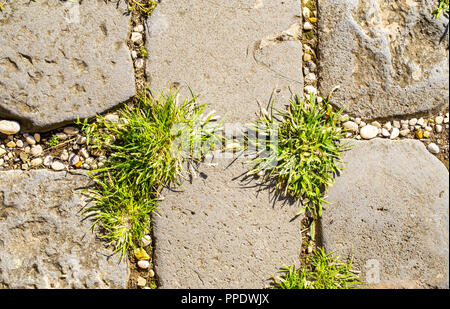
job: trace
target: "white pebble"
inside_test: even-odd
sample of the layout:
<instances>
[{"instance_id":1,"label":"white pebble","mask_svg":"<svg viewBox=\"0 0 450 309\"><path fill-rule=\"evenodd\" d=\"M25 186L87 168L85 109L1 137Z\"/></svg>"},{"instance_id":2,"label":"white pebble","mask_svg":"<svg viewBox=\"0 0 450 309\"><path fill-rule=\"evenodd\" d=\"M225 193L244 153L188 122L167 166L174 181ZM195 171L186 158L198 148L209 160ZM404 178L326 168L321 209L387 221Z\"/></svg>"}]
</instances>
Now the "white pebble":
<instances>
[{"instance_id":1,"label":"white pebble","mask_svg":"<svg viewBox=\"0 0 450 309\"><path fill-rule=\"evenodd\" d=\"M20 125L17 121L0 120L0 133L2 133L8 135L12 135L18 133L20 130Z\"/></svg>"},{"instance_id":2,"label":"white pebble","mask_svg":"<svg viewBox=\"0 0 450 309\"><path fill-rule=\"evenodd\" d=\"M443 129L442 126L442 125L439 124L435 126L435 129L437 133L441 133Z\"/></svg>"},{"instance_id":3,"label":"white pebble","mask_svg":"<svg viewBox=\"0 0 450 309\"><path fill-rule=\"evenodd\" d=\"M43 151L43 149L41 145L35 145L33 146L32 146L31 150L31 154L36 157L41 155Z\"/></svg>"},{"instance_id":4,"label":"white pebble","mask_svg":"<svg viewBox=\"0 0 450 309\"><path fill-rule=\"evenodd\" d=\"M31 160L30 164L32 167L36 167L41 165L43 163L43 159L41 158L36 158L32 160Z\"/></svg>"},{"instance_id":5,"label":"white pebble","mask_svg":"<svg viewBox=\"0 0 450 309\"><path fill-rule=\"evenodd\" d=\"M362 138L367 139L371 139L377 136L378 132L378 128L375 126L371 125L367 125L363 127L362 127L360 131L360 134Z\"/></svg>"},{"instance_id":6,"label":"white pebble","mask_svg":"<svg viewBox=\"0 0 450 309\"><path fill-rule=\"evenodd\" d=\"M399 135L403 137L407 136L410 132L410 130L408 129L404 129L400 131L399 130Z\"/></svg>"},{"instance_id":7,"label":"white pebble","mask_svg":"<svg viewBox=\"0 0 450 309\"><path fill-rule=\"evenodd\" d=\"M303 24L303 29L308 31L313 29L313 25L308 21Z\"/></svg>"},{"instance_id":8,"label":"white pebble","mask_svg":"<svg viewBox=\"0 0 450 309\"><path fill-rule=\"evenodd\" d=\"M409 125L414 126L417 124L418 120L417 118L413 118L409 120Z\"/></svg>"},{"instance_id":9,"label":"white pebble","mask_svg":"<svg viewBox=\"0 0 450 309\"><path fill-rule=\"evenodd\" d=\"M387 129L383 128L381 130L381 134L385 137L389 137L390 135L389 131Z\"/></svg>"},{"instance_id":10,"label":"white pebble","mask_svg":"<svg viewBox=\"0 0 450 309\"><path fill-rule=\"evenodd\" d=\"M345 121L347 122L343 123L343 126L346 130L354 132L358 132L358 124L352 121Z\"/></svg>"},{"instance_id":11,"label":"white pebble","mask_svg":"<svg viewBox=\"0 0 450 309\"><path fill-rule=\"evenodd\" d=\"M60 171L65 169L65 165L62 162L58 161L53 161L51 164L51 168L56 171Z\"/></svg>"},{"instance_id":12,"label":"white pebble","mask_svg":"<svg viewBox=\"0 0 450 309\"><path fill-rule=\"evenodd\" d=\"M151 237L148 235L144 235L142 238L142 243L143 247L145 247L149 246L152 242Z\"/></svg>"},{"instance_id":13,"label":"white pebble","mask_svg":"<svg viewBox=\"0 0 450 309\"><path fill-rule=\"evenodd\" d=\"M388 123L385 123L383 127L387 130L390 131L392 129L392 125L391 122L386 122Z\"/></svg>"},{"instance_id":14,"label":"white pebble","mask_svg":"<svg viewBox=\"0 0 450 309\"><path fill-rule=\"evenodd\" d=\"M434 154L438 154L440 151L439 147L434 143L430 143L427 147L427 148L429 151L430 152Z\"/></svg>"},{"instance_id":15,"label":"white pebble","mask_svg":"<svg viewBox=\"0 0 450 309\"><path fill-rule=\"evenodd\" d=\"M394 120L393 123L393 127L400 129L401 127L400 122L396 120Z\"/></svg>"},{"instance_id":16,"label":"white pebble","mask_svg":"<svg viewBox=\"0 0 450 309\"><path fill-rule=\"evenodd\" d=\"M394 139L398 137L400 132L398 128L393 128L391 132L390 139Z\"/></svg>"},{"instance_id":17,"label":"white pebble","mask_svg":"<svg viewBox=\"0 0 450 309\"><path fill-rule=\"evenodd\" d=\"M141 260L137 262L138 267L142 269L147 269L151 266L150 265L149 261L145 260Z\"/></svg>"},{"instance_id":18,"label":"white pebble","mask_svg":"<svg viewBox=\"0 0 450 309\"><path fill-rule=\"evenodd\" d=\"M437 116L435 119L436 124L442 124L444 120L444 117L442 116Z\"/></svg>"},{"instance_id":19,"label":"white pebble","mask_svg":"<svg viewBox=\"0 0 450 309\"><path fill-rule=\"evenodd\" d=\"M46 156L44 159L44 163L43 161L44 166L45 166L49 167L52 163L53 161L53 157L51 156Z\"/></svg>"},{"instance_id":20,"label":"white pebble","mask_svg":"<svg viewBox=\"0 0 450 309\"><path fill-rule=\"evenodd\" d=\"M63 131L65 131L63 132L69 135L75 135L79 133L79 130L77 128L70 126L69 127L65 127Z\"/></svg>"}]
</instances>

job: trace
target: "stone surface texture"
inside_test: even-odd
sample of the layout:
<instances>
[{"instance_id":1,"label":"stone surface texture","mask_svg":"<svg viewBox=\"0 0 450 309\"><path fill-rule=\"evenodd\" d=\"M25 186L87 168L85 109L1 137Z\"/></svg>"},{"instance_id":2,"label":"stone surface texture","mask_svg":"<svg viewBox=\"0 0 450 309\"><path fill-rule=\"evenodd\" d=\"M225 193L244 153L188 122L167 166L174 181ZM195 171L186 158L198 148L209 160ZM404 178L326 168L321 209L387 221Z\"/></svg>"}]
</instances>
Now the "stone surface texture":
<instances>
[{"instance_id":1,"label":"stone surface texture","mask_svg":"<svg viewBox=\"0 0 450 309\"><path fill-rule=\"evenodd\" d=\"M345 105L351 114L370 119L426 112L443 108L449 104L449 68L448 34L440 41L448 21L444 18L436 20L431 13L437 1L429 0L416 0L396 1L374 0L363 1L357 0L319 0L320 19L319 28L320 33L319 40L319 92L326 96L338 84L341 88L333 93L333 102L340 106Z\"/></svg>"},{"instance_id":2,"label":"stone surface texture","mask_svg":"<svg viewBox=\"0 0 450 309\"><path fill-rule=\"evenodd\" d=\"M135 93L134 69L126 42L129 28L129 17L122 14L126 11L123 2L118 10L114 2L106 3L102 0L92 0L79 3L51 0L42 0L36 1L18 0L10 2L0 14L0 117L7 117L19 120L25 129L47 130L78 118L92 117L131 98Z\"/></svg>"},{"instance_id":3,"label":"stone surface texture","mask_svg":"<svg viewBox=\"0 0 450 309\"><path fill-rule=\"evenodd\" d=\"M110 257L111 249L105 248L104 242L98 240L90 229L92 222L88 220L81 221L84 217L80 212L86 204L86 197L78 191L90 183L89 177L82 175L71 175L64 172L54 172L46 170L33 170L28 172L18 171L0 172L0 288L77 288L126 288L129 273L126 259L119 263L117 255Z\"/></svg>"},{"instance_id":4,"label":"stone surface texture","mask_svg":"<svg viewBox=\"0 0 450 309\"><path fill-rule=\"evenodd\" d=\"M270 278L285 264L298 264L301 244L300 218L291 221L299 209L279 201L274 204L271 202L268 190L258 191L259 187L245 188L256 183L247 184L239 179L232 180L241 175L247 168L240 159L226 169L231 160L216 159L217 166L201 165L199 172L203 174L190 183L186 181L181 188L182 192L165 192L165 200L159 207L159 215L153 215L155 250L155 269L161 288L262 288L270 286L272 282Z\"/></svg>"},{"instance_id":5,"label":"stone surface texture","mask_svg":"<svg viewBox=\"0 0 450 309\"><path fill-rule=\"evenodd\" d=\"M434 287L449 288L449 175L445 166L435 157L429 153L421 142L415 140L393 141L378 138L370 141L353 141L352 149L346 152L343 159L347 163L345 169L328 191L328 200L332 203L324 208L322 220L322 240L327 252L337 250L341 257L347 257L353 249L354 268L362 272L361 277L375 287L402 288L429 288Z\"/></svg>"},{"instance_id":6,"label":"stone surface texture","mask_svg":"<svg viewBox=\"0 0 450 309\"><path fill-rule=\"evenodd\" d=\"M185 1L167 0L159 4L149 19L149 34L147 42L147 49L149 56L147 67L152 89L158 91L172 87L180 89L181 98L190 97L188 85L202 103L210 103L219 114L227 116L227 121L245 121L259 111L258 101L263 107L267 106L273 92L277 92L275 106L284 106L291 96L291 91L301 94L303 89L302 62L302 47L297 38L301 33L301 11L299 1L291 0L264 1L260 0L249 1L239 0L226 1L206 0L190 1L188 6Z\"/></svg>"}]
</instances>

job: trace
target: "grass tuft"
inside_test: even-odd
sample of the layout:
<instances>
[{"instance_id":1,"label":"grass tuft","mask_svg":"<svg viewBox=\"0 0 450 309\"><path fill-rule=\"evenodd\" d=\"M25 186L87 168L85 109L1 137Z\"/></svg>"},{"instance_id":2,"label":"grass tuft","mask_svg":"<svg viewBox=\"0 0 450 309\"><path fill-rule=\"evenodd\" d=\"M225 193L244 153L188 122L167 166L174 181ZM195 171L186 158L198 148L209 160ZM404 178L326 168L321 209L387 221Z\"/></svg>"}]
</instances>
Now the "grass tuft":
<instances>
[{"instance_id":1,"label":"grass tuft","mask_svg":"<svg viewBox=\"0 0 450 309\"><path fill-rule=\"evenodd\" d=\"M101 116L97 116L97 122L93 124L79 121L83 126L83 130L93 137L93 145L102 145L110 154L103 168L90 172L98 186L88 191L95 202L84 212L95 218L93 228L98 224L103 228L103 237L109 240L115 247L115 252L121 252L122 258L128 250L137 248L143 235L150 230L150 213L156 209L160 191L166 186L179 183L179 179L184 169L184 163L191 161L199 161L214 148L211 146L221 142L221 137L215 135L215 128L221 124L214 125L210 124L211 116L205 119L203 115L206 105L196 104L196 96L179 104L177 100L177 95L170 92L167 94L161 93L157 100L143 92L137 107L126 106L119 111L119 122L108 122ZM196 145L206 146L198 149Z\"/></svg>"},{"instance_id":2,"label":"grass tuft","mask_svg":"<svg viewBox=\"0 0 450 309\"><path fill-rule=\"evenodd\" d=\"M297 271L294 266L284 266L282 270L278 272L281 273L281 278L275 279L275 286L279 289L352 289L362 287L363 282L355 272L351 269L352 265L352 257L345 263L339 261L337 256L332 256L334 252L326 254L324 249L322 248L316 251L313 251L313 255L307 264Z\"/></svg>"},{"instance_id":3,"label":"grass tuft","mask_svg":"<svg viewBox=\"0 0 450 309\"><path fill-rule=\"evenodd\" d=\"M337 165L341 160L341 152L349 147L339 143L346 133L338 124L341 119L341 110L335 113L330 105L325 101L318 103L315 97L311 95L308 103L297 95L295 100L291 100L287 112L281 111L272 111L263 113L262 118L253 123L258 135L255 139L250 138L248 142L258 149L261 149L258 156L252 160L253 167L248 174L264 174L264 181L275 186L277 194L288 196L301 200L304 207L298 214L308 210L316 218L321 216L322 204L327 202L324 199L324 193L333 180L333 175L341 171ZM278 135L278 147L269 146L270 152L266 151L266 136L274 135L274 129Z\"/></svg>"},{"instance_id":4,"label":"grass tuft","mask_svg":"<svg viewBox=\"0 0 450 309\"><path fill-rule=\"evenodd\" d=\"M449 0L439 0L439 4L437 8L433 11L433 15L438 19L440 18L442 14L447 14L448 16L449 10Z\"/></svg>"}]
</instances>

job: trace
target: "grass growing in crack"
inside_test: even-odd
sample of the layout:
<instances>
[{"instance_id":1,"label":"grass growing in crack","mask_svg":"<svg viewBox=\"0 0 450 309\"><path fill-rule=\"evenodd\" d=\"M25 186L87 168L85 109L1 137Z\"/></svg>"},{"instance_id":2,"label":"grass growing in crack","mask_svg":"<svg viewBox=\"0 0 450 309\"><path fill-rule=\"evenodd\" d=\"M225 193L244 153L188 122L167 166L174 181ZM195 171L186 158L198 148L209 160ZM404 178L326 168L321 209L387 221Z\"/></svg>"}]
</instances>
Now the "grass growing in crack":
<instances>
[{"instance_id":1,"label":"grass growing in crack","mask_svg":"<svg viewBox=\"0 0 450 309\"><path fill-rule=\"evenodd\" d=\"M259 134L249 141L256 149L260 149L257 157L252 160L253 168L249 171L250 175L264 173L263 179L266 183L275 185L276 193L302 200L303 207L299 214L307 210L314 218L321 217L322 203L327 203L324 199L324 193L333 180L333 174L339 173L340 169L336 164L341 162L341 152L348 148L340 143L345 133L338 124L341 119L342 110L334 112L331 105L325 101L318 103L313 95L308 102L297 95L295 100L291 100L287 111L273 111L262 113L262 117L253 124ZM278 147L270 146L269 156L265 148L267 136L273 135L273 130L277 130L278 138Z\"/></svg>"},{"instance_id":2,"label":"grass growing in crack","mask_svg":"<svg viewBox=\"0 0 450 309\"><path fill-rule=\"evenodd\" d=\"M48 139L47 145L51 147L55 147L54 146L58 145L59 141L59 137L55 134L53 134L49 140Z\"/></svg>"},{"instance_id":3,"label":"grass growing in crack","mask_svg":"<svg viewBox=\"0 0 450 309\"><path fill-rule=\"evenodd\" d=\"M206 105L196 104L196 97L178 104L175 93L162 94L155 100L144 92L137 107L125 107L119 111L120 122L107 122L99 116L98 123L105 127L100 130L98 126L93 126L92 134L114 136L114 143L108 145L110 156L105 163L105 167L91 172L97 186L88 191L94 200L94 204L84 212L95 218L93 228L99 223L105 232L100 235L115 246L115 252L121 252L122 258L129 249L136 249L143 235L150 229L150 214L156 207L161 189L173 183L177 184L183 170L183 164L188 161L199 161L222 139L214 133L217 125L210 125L211 116L205 118L203 115ZM194 149L193 145L207 145L199 149Z\"/></svg>"},{"instance_id":4,"label":"grass growing in crack","mask_svg":"<svg viewBox=\"0 0 450 309\"><path fill-rule=\"evenodd\" d=\"M130 11L138 11L144 15L149 16L157 5L157 1L153 0L128 0L128 4Z\"/></svg>"},{"instance_id":5,"label":"grass growing in crack","mask_svg":"<svg viewBox=\"0 0 450 309\"><path fill-rule=\"evenodd\" d=\"M282 277L275 281L275 287L281 289L349 289L360 288L364 282L359 277L351 268L352 266L352 257L345 263L339 261L339 257L333 256L334 252L327 254L323 248L313 252L313 255L307 264L300 269L296 270L294 266L284 266L280 272Z\"/></svg>"},{"instance_id":6,"label":"grass growing in crack","mask_svg":"<svg viewBox=\"0 0 450 309\"><path fill-rule=\"evenodd\" d=\"M442 14L448 14L449 12L449 0L439 0L439 3L437 8L433 11L433 15L438 19L440 18Z\"/></svg>"}]
</instances>

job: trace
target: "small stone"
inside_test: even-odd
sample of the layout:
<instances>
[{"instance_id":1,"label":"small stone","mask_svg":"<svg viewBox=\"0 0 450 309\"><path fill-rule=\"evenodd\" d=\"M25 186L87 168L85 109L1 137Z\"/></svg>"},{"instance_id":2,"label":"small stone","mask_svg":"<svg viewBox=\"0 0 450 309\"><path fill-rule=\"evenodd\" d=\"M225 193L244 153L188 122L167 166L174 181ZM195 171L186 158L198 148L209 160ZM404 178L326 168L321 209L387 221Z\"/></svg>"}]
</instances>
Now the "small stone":
<instances>
[{"instance_id":1,"label":"small stone","mask_svg":"<svg viewBox=\"0 0 450 309\"><path fill-rule=\"evenodd\" d=\"M304 81L305 79L305 83L310 84L316 81L317 79L316 75L314 73L310 73L306 75Z\"/></svg>"},{"instance_id":2,"label":"small stone","mask_svg":"<svg viewBox=\"0 0 450 309\"><path fill-rule=\"evenodd\" d=\"M149 270L148 275L151 279L152 278L156 275L155 274L153 270Z\"/></svg>"},{"instance_id":3,"label":"small stone","mask_svg":"<svg viewBox=\"0 0 450 309\"><path fill-rule=\"evenodd\" d=\"M420 130L421 128L421 126L419 125L417 125L415 126L414 127L415 130Z\"/></svg>"},{"instance_id":4,"label":"small stone","mask_svg":"<svg viewBox=\"0 0 450 309\"><path fill-rule=\"evenodd\" d=\"M417 125L424 126L425 124L425 120L423 118L419 118L417 122Z\"/></svg>"},{"instance_id":5,"label":"small stone","mask_svg":"<svg viewBox=\"0 0 450 309\"><path fill-rule=\"evenodd\" d=\"M378 128L381 128L382 127L380 123L378 121L374 121L370 124Z\"/></svg>"},{"instance_id":6,"label":"small stone","mask_svg":"<svg viewBox=\"0 0 450 309\"><path fill-rule=\"evenodd\" d=\"M312 94L317 95L317 89L314 87L309 85L309 86L304 87L305 92L308 94Z\"/></svg>"},{"instance_id":7,"label":"small stone","mask_svg":"<svg viewBox=\"0 0 450 309\"><path fill-rule=\"evenodd\" d=\"M24 134L23 136L24 136L26 142L30 145L35 145L36 143L36 141L33 136L32 136L28 134Z\"/></svg>"},{"instance_id":8,"label":"small stone","mask_svg":"<svg viewBox=\"0 0 450 309\"><path fill-rule=\"evenodd\" d=\"M138 267L142 269L147 269L151 266L150 265L149 261L145 260L139 260L137 263Z\"/></svg>"},{"instance_id":9,"label":"small stone","mask_svg":"<svg viewBox=\"0 0 450 309\"><path fill-rule=\"evenodd\" d=\"M141 24L137 25L133 28L134 33L135 32L143 32L144 30L144 26Z\"/></svg>"},{"instance_id":10,"label":"small stone","mask_svg":"<svg viewBox=\"0 0 450 309\"><path fill-rule=\"evenodd\" d=\"M21 152L19 155L19 156L23 163L27 163L29 161L29 157L28 154L24 153L26 152Z\"/></svg>"},{"instance_id":11,"label":"small stone","mask_svg":"<svg viewBox=\"0 0 450 309\"><path fill-rule=\"evenodd\" d=\"M0 168L4 163L4 159L0 158Z\"/></svg>"},{"instance_id":12,"label":"small stone","mask_svg":"<svg viewBox=\"0 0 450 309\"><path fill-rule=\"evenodd\" d=\"M415 137L418 139L422 139L423 137L423 132L420 128L417 132L416 130Z\"/></svg>"},{"instance_id":13,"label":"small stone","mask_svg":"<svg viewBox=\"0 0 450 309\"><path fill-rule=\"evenodd\" d=\"M58 161L53 161L51 164L51 168L56 171L60 171L65 169L65 165L62 162Z\"/></svg>"},{"instance_id":14,"label":"small stone","mask_svg":"<svg viewBox=\"0 0 450 309\"><path fill-rule=\"evenodd\" d=\"M347 122L343 123L343 126L346 130L354 132L358 132L359 126L358 128L358 124L352 121L345 121Z\"/></svg>"},{"instance_id":15,"label":"small stone","mask_svg":"<svg viewBox=\"0 0 450 309\"><path fill-rule=\"evenodd\" d=\"M64 131L65 134L70 135L77 135L79 133L79 129L71 126L67 127L65 127L63 131Z\"/></svg>"},{"instance_id":16,"label":"small stone","mask_svg":"<svg viewBox=\"0 0 450 309\"><path fill-rule=\"evenodd\" d=\"M4 149L0 147L0 156L3 156L7 151Z\"/></svg>"},{"instance_id":17,"label":"small stone","mask_svg":"<svg viewBox=\"0 0 450 309\"><path fill-rule=\"evenodd\" d=\"M371 125L367 125L363 127L362 127L360 131L360 134L363 139L371 139L377 136L378 132L378 128L375 126Z\"/></svg>"},{"instance_id":18,"label":"small stone","mask_svg":"<svg viewBox=\"0 0 450 309\"><path fill-rule=\"evenodd\" d=\"M66 140L68 137L68 135L62 132L59 132L55 134L58 138L60 140Z\"/></svg>"},{"instance_id":19,"label":"small stone","mask_svg":"<svg viewBox=\"0 0 450 309\"><path fill-rule=\"evenodd\" d=\"M448 124L449 122L449 117L445 117L447 118L444 118L443 122L444 124Z\"/></svg>"},{"instance_id":20,"label":"small stone","mask_svg":"<svg viewBox=\"0 0 450 309\"><path fill-rule=\"evenodd\" d=\"M90 169L90 165L86 163L83 163L82 166L83 169L89 170Z\"/></svg>"},{"instance_id":21,"label":"small stone","mask_svg":"<svg viewBox=\"0 0 450 309\"><path fill-rule=\"evenodd\" d=\"M430 135L431 134L430 131L424 131L423 133L423 137L426 138L428 138Z\"/></svg>"},{"instance_id":22,"label":"small stone","mask_svg":"<svg viewBox=\"0 0 450 309\"><path fill-rule=\"evenodd\" d=\"M444 120L444 117L442 116L437 116L435 119L435 123L438 124L442 124Z\"/></svg>"},{"instance_id":23,"label":"small stone","mask_svg":"<svg viewBox=\"0 0 450 309\"><path fill-rule=\"evenodd\" d=\"M12 148L16 147L16 143L13 141L9 141L6 145L7 147Z\"/></svg>"},{"instance_id":24,"label":"small stone","mask_svg":"<svg viewBox=\"0 0 450 309\"><path fill-rule=\"evenodd\" d=\"M430 143L429 145L428 143L427 149L428 149L430 153L437 154L441 151L440 150L438 146L434 143Z\"/></svg>"},{"instance_id":25,"label":"small stone","mask_svg":"<svg viewBox=\"0 0 450 309\"><path fill-rule=\"evenodd\" d=\"M303 59L306 63L307 62L312 60L312 56L308 53L304 53L303 55Z\"/></svg>"},{"instance_id":26,"label":"small stone","mask_svg":"<svg viewBox=\"0 0 450 309\"><path fill-rule=\"evenodd\" d=\"M312 30L314 28L312 24L313 23L311 23L308 21L303 24L303 29L307 31Z\"/></svg>"},{"instance_id":27,"label":"small stone","mask_svg":"<svg viewBox=\"0 0 450 309\"><path fill-rule=\"evenodd\" d=\"M142 287L144 287L146 284L146 279L140 276L138 276L137 281L137 286Z\"/></svg>"},{"instance_id":28,"label":"small stone","mask_svg":"<svg viewBox=\"0 0 450 309\"><path fill-rule=\"evenodd\" d=\"M411 132L409 129L402 129L404 130L400 130L399 133L400 136L405 137Z\"/></svg>"},{"instance_id":29,"label":"small stone","mask_svg":"<svg viewBox=\"0 0 450 309\"><path fill-rule=\"evenodd\" d=\"M317 65L312 61L307 61L306 63L306 67L308 68L310 72L315 72L317 67Z\"/></svg>"},{"instance_id":30,"label":"small stone","mask_svg":"<svg viewBox=\"0 0 450 309\"><path fill-rule=\"evenodd\" d=\"M394 139L398 137L400 133L400 130L399 129L394 127L391 132L390 139Z\"/></svg>"},{"instance_id":31,"label":"small stone","mask_svg":"<svg viewBox=\"0 0 450 309\"><path fill-rule=\"evenodd\" d=\"M383 127L384 128L389 131L392 129L392 125L391 122L388 122L384 124Z\"/></svg>"},{"instance_id":32,"label":"small stone","mask_svg":"<svg viewBox=\"0 0 450 309\"><path fill-rule=\"evenodd\" d=\"M393 123L393 127L400 129L401 127L400 122L396 120L394 120Z\"/></svg>"},{"instance_id":33,"label":"small stone","mask_svg":"<svg viewBox=\"0 0 450 309\"><path fill-rule=\"evenodd\" d=\"M389 137L390 135L390 133L387 129L383 128L381 130L381 134L385 137Z\"/></svg>"},{"instance_id":34,"label":"small stone","mask_svg":"<svg viewBox=\"0 0 450 309\"><path fill-rule=\"evenodd\" d=\"M32 160L31 160L30 164L32 167L36 167L40 166L43 162L43 159L41 158L36 158Z\"/></svg>"},{"instance_id":35,"label":"small stone","mask_svg":"<svg viewBox=\"0 0 450 309\"><path fill-rule=\"evenodd\" d=\"M47 167L51 166L51 165L53 161L53 157L49 155L50 156L47 156L45 157L43 162L44 166L48 166Z\"/></svg>"},{"instance_id":36,"label":"small stone","mask_svg":"<svg viewBox=\"0 0 450 309\"><path fill-rule=\"evenodd\" d=\"M81 145L86 143L86 137L80 135L80 136L77 137L76 142L78 145Z\"/></svg>"},{"instance_id":37,"label":"small stone","mask_svg":"<svg viewBox=\"0 0 450 309\"><path fill-rule=\"evenodd\" d=\"M6 135L13 135L19 132L20 130L20 125L17 121L0 120L0 133L2 133Z\"/></svg>"},{"instance_id":38,"label":"small stone","mask_svg":"<svg viewBox=\"0 0 450 309\"><path fill-rule=\"evenodd\" d=\"M80 168L82 165L83 164L82 161L79 161L75 164L74 165L76 168Z\"/></svg>"},{"instance_id":39,"label":"small stone","mask_svg":"<svg viewBox=\"0 0 450 309\"><path fill-rule=\"evenodd\" d=\"M403 123L402 125L401 123L401 128L404 129L405 129L409 128L409 124L407 123Z\"/></svg>"},{"instance_id":40,"label":"small stone","mask_svg":"<svg viewBox=\"0 0 450 309\"><path fill-rule=\"evenodd\" d=\"M135 50L131 51L131 53L132 59L136 59L138 56L137 52Z\"/></svg>"},{"instance_id":41,"label":"small stone","mask_svg":"<svg viewBox=\"0 0 450 309\"><path fill-rule=\"evenodd\" d=\"M41 145L35 145L33 146L32 146L31 150L31 154L36 157L40 156L43 152L43 149Z\"/></svg>"},{"instance_id":42,"label":"small stone","mask_svg":"<svg viewBox=\"0 0 450 309\"><path fill-rule=\"evenodd\" d=\"M118 123L120 120L119 116L115 114L109 114L104 117L105 122L106 121L109 122Z\"/></svg>"},{"instance_id":43,"label":"small stone","mask_svg":"<svg viewBox=\"0 0 450 309\"><path fill-rule=\"evenodd\" d=\"M137 60L136 58L135 65L137 69L139 69L143 67L144 65L144 60L142 58L138 58Z\"/></svg>"},{"instance_id":44,"label":"small stone","mask_svg":"<svg viewBox=\"0 0 450 309\"><path fill-rule=\"evenodd\" d=\"M89 154L87 150L85 149L87 148L82 148L79 152L80 155L86 159L89 158Z\"/></svg>"},{"instance_id":45,"label":"small stone","mask_svg":"<svg viewBox=\"0 0 450 309\"><path fill-rule=\"evenodd\" d=\"M305 76L310 73L309 69L305 66L304 68L303 66L303 73Z\"/></svg>"},{"instance_id":46,"label":"small stone","mask_svg":"<svg viewBox=\"0 0 450 309\"><path fill-rule=\"evenodd\" d=\"M437 133L441 133L443 129L442 126L443 125L438 124L435 126L435 130Z\"/></svg>"},{"instance_id":47,"label":"small stone","mask_svg":"<svg viewBox=\"0 0 450 309\"><path fill-rule=\"evenodd\" d=\"M28 170L29 167L27 163L25 163L21 165L21 169L24 170Z\"/></svg>"},{"instance_id":48,"label":"small stone","mask_svg":"<svg viewBox=\"0 0 450 309\"><path fill-rule=\"evenodd\" d=\"M306 20L311 17L311 12L309 8L305 6L304 8L303 6L302 13L302 14L305 20Z\"/></svg>"},{"instance_id":49,"label":"small stone","mask_svg":"<svg viewBox=\"0 0 450 309\"><path fill-rule=\"evenodd\" d=\"M366 122L362 121L359 123L360 128L361 127L363 127L367 125Z\"/></svg>"},{"instance_id":50,"label":"small stone","mask_svg":"<svg viewBox=\"0 0 450 309\"><path fill-rule=\"evenodd\" d=\"M143 247L145 247L149 246L152 242L152 240L150 236L148 235L144 235L142 238L142 243Z\"/></svg>"},{"instance_id":51,"label":"small stone","mask_svg":"<svg viewBox=\"0 0 450 309\"><path fill-rule=\"evenodd\" d=\"M408 123L410 124L408 125L415 126L417 124L418 120L417 118L413 118L411 119L410 119Z\"/></svg>"},{"instance_id":52,"label":"small stone","mask_svg":"<svg viewBox=\"0 0 450 309\"><path fill-rule=\"evenodd\" d=\"M426 126L425 129L425 131L432 132L433 130L434 129L430 126Z\"/></svg>"},{"instance_id":53,"label":"small stone","mask_svg":"<svg viewBox=\"0 0 450 309\"><path fill-rule=\"evenodd\" d=\"M16 141L16 145L18 148L22 148L24 145L23 141L19 139L19 140Z\"/></svg>"},{"instance_id":54,"label":"small stone","mask_svg":"<svg viewBox=\"0 0 450 309\"><path fill-rule=\"evenodd\" d=\"M131 37L131 41L134 43L141 41L142 41L143 37L141 33L137 32L132 32Z\"/></svg>"},{"instance_id":55,"label":"small stone","mask_svg":"<svg viewBox=\"0 0 450 309\"><path fill-rule=\"evenodd\" d=\"M26 146L24 149L24 152L27 153L31 153L31 147L30 146Z\"/></svg>"},{"instance_id":56,"label":"small stone","mask_svg":"<svg viewBox=\"0 0 450 309\"><path fill-rule=\"evenodd\" d=\"M63 161L67 161L69 157L69 153L68 153L67 149L64 149L61 154L60 157L61 160Z\"/></svg>"},{"instance_id":57,"label":"small stone","mask_svg":"<svg viewBox=\"0 0 450 309\"><path fill-rule=\"evenodd\" d=\"M36 142L39 143L41 139L41 137L39 133L35 133L33 136Z\"/></svg>"},{"instance_id":58,"label":"small stone","mask_svg":"<svg viewBox=\"0 0 450 309\"><path fill-rule=\"evenodd\" d=\"M73 153L69 156L69 164L72 165L76 165L79 161L80 163L80 157L77 155Z\"/></svg>"}]
</instances>

